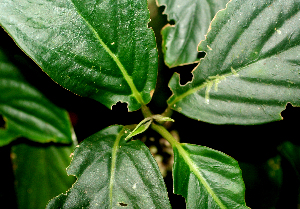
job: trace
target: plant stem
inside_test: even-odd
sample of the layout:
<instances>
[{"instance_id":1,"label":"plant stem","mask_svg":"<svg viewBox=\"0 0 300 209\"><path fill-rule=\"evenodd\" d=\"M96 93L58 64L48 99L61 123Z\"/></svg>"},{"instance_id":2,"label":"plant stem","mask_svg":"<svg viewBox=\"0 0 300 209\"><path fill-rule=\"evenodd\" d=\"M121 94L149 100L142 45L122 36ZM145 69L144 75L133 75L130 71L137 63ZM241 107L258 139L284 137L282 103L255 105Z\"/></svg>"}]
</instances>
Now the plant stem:
<instances>
[{"instance_id":1,"label":"plant stem","mask_svg":"<svg viewBox=\"0 0 300 209\"><path fill-rule=\"evenodd\" d=\"M172 146L173 147L177 147L179 144L176 139L172 136L168 130L161 125L158 125L154 123L152 123L151 128L154 130L167 140Z\"/></svg>"},{"instance_id":2,"label":"plant stem","mask_svg":"<svg viewBox=\"0 0 300 209\"><path fill-rule=\"evenodd\" d=\"M141 110L144 117L145 118L151 117L153 115L151 111L146 105L142 105Z\"/></svg>"},{"instance_id":3,"label":"plant stem","mask_svg":"<svg viewBox=\"0 0 300 209\"><path fill-rule=\"evenodd\" d=\"M183 147L183 145L176 141L176 140L163 126L152 123L151 128L156 131L167 140L172 145L173 149L176 149L178 153L185 162L189 167L190 170L196 177L201 183L214 200L220 207L222 209L227 209L227 208L219 198L211 187L210 185L203 176L203 175L200 171L201 168L198 167L190 156L189 152L186 151Z\"/></svg>"}]
</instances>

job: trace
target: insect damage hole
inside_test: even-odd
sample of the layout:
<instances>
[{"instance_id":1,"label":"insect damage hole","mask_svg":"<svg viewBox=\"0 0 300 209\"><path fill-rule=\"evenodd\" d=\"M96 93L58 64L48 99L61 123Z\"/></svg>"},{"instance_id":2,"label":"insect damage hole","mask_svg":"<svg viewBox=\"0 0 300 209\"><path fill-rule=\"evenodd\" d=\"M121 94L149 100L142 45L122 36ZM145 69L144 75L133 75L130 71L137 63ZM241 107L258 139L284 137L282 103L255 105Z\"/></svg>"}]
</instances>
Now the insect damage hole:
<instances>
[{"instance_id":1,"label":"insect damage hole","mask_svg":"<svg viewBox=\"0 0 300 209\"><path fill-rule=\"evenodd\" d=\"M179 74L180 74L180 85L184 85L193 80L193 76L192 71L198 64L197 63L193 63L193 64L186 65L174 67L173 70Z\"/></svg>"},{"instance_id":2,"label":"insect damage hole","mask_svg":"<svg viewBox=\"0 0 300 209\"><path fill-rule=\"evenodd\" d=\"M0 117L0 128L3 128L4 130L5 126L5 121L3 117L2 116L1 114Z\"/></svg>"},{"instance_id":3,"label":"insect damage hole","mask_svg":"<svg viewBox=\"0 0 300 209\"><path fill-rule=\"evenodd\" d=\"M124 207L128 206L128 204L120 202L119 205Z\"/></svg>"}]
</instances>

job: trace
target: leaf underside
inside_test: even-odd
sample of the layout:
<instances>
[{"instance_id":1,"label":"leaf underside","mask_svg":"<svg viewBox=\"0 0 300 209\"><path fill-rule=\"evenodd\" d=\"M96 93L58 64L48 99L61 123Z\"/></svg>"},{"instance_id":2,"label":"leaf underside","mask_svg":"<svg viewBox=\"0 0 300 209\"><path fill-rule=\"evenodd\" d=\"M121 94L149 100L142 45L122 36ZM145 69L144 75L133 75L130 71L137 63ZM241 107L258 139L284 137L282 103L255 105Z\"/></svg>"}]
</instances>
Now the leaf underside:
<instances>
[{"instance_id":1,"label":"leaf underside","mask_svg":"<svg viewBox=\"0 0 300 209\"><path fill-rule=\"evenodd\" d=\"M168 20L175 20L175 26L168 25L164 27L162 31L164 59L166 64L170 67L173 67L190 63L200 60L197 57L198 53L197 51L197 47L200 41L204 39L208 29L211 21L215 15L219 10L224 9L229 0L215 0L211 1L205 0L158 0L159 5L167 5L164 13L168 15Z\"/></svg>"},{"instance_id":2,"label":"leaf underside","mask_svg":"<svg viewBox=\"0 0 300 209\"><path fill-rule=\"evenodd\" d=\"M240 169L237 161L221 152L202 146L187 144L181 144L174 147L174 160L173 171L174 193L182 195L186 200L187 204L187 208L205 208L209 209L214 208L228 209L235 208L248 208L245 204L245 188Z\"/></svg>"},{"instance_id":3,"label":"leaf underside","mask_svg":"<svg viewBox=\"0 0 300 209\"><path fill-rule=\"evenodd\" d=\"M164 182L157 165L148 148L140 141L125 141L124 131L128 132L121 126L114 125L99 132L84 140L75 150L73 159L67 170L69 175L73 175L77 176L77 181L68 192L55 198L48 204L47 208L124 208L125 206L129 208L170 208L170 206Z\"/></svg>"},{"instance_id":4,"label":"leaf underside","mask_svg":"<svg viewBox=\"0 0 300 209\"><path fill-rule=\"evenodd\" d=\"M259 124L282 119L280 113L288 102L300 106L300 2L289 0L284 1L276 0L258 0L240 1L232 0L225 10L220 11L213 20L205 40L200 43L198 50L208 53L193 72L193 81L184 86L179 85L179 77L176 73L170 81L169 85L174 93L168 101L170 107L192 118L216 124Z\"/></svg>"},{"instance_id":5,"label":"leaf underside","mask_svg":"<svg viewBox=\"0 0 300 209\"><path fill-rule=\"evenodd\" d=\"M18 137L25 137L31 140L43 143L52 141L62 143L71 143L72 141L71 123L67 112L52 103L40 92L37 89L27 82L17 67L11 63L0 49L0 115L3 115L5 122L5 127L0 129L0 146L6 145Z\"/></svg>"},{"instance_id":6,"label":"leaf underside","mask_svg":"<svg viewBox=\"0 0 300 209\"><path fill-rule=\"evenodd\" d=\"M38 0L34 1L24 0L2 0L0 4L0 23L23 51L30 57L57 83L77 94L95 99L110 108L119 101L127 102L129 111L138 110L142 104L147 104L151 99L151 92L155 88L157 73L157 53L154 33L147 25L149 21L149 13L146 0L140 1L131 0L119 1L110 0L106 1L73 0L57 1Z\"/></svg>"}]
</instances>

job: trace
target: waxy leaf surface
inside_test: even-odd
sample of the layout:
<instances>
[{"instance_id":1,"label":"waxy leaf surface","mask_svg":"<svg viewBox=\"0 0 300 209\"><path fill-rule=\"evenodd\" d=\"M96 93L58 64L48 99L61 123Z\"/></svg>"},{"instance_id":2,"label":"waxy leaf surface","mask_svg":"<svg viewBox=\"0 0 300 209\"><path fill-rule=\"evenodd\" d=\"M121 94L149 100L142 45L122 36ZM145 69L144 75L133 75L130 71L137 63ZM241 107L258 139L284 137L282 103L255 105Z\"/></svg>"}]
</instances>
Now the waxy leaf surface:
<instances>
[{"instance_id":1,"label":"waxy leaf surface","mask_svg":"<svg viewBox=\"0 0 300 209\"><path fill-rule=\"evenodd\" d=\"M173 145L174 153L173 178L174 184L174 193L182 195L186 200L187 208L227 209L238 208L248 208L245 204L245 188L240 169L237 161L223 153L206 147L188 144L178 144L174 147Z\"/></svg>"},{"instance_id":2,"label":"waxy leaf surface","mask_svg":"<svg viewBox=\"0 0 300 209\"><path fill-rule=\"evenodd\" d=\"M29 56L57 83L77 94L95 99L110 108L119 101L128 103L128 110L133 111L139 109L142 104L147 104L150 100L155 87L157 74L157 53L155 39L153 31L146 27L149 21L149 13L146 0L137 1L133 0L116 1L112 0L105 1L73 0L56 1L38 0L33 1L25 0L2 0L0 4L0 23L23 51Z\"/></svg>"},{"instance_id":3,"label":"waxy leaf surface","mask_svg":"<svg viewBox=\"0 0 300 209\"><path fill-rule=\"evenodd\" d=\"M68 113L64 110L51 103L46 97L33 86L27 82L17 67L12 64L6 57L0 48L0 114L4 119L5 123L4 128L0 128L0 146L6 145L18 137L25 137L31 140L43 143L53 141L63 143L72 143L72 128Z\"/></svg>"},{"instance_id":4,"label":"waxy leaf surface","mask_svg":"<svg viewBox=\"0 0 300 209\"><path fill-rule=\"evenodd\" d=\"M115 125L107 128L99 132L84 140L75 150L73 159L67 170L68 174L77 176L77 181L67 193L59 195L48 204L47 208L124 208L125 206L128 208L170 208L170 206L164 182L157 164L149 150L141 141L125 141L125 131L130 132L123 127Z\"/></svg>"},{"instance_id":5,"label":"waxy leaf surface","mask_svg":"<svg viewBox=\"0 0 300 209\"><path fill-rule=\"evenodd\" d=\"M14 145L12 149L12 157L15 176L16 192L19 209L37 208L45 208L49 200L70 188L75 180L75 176L67 176L66 169L71 160L70 156L75 147L74 145L65 146L59 145L47 145L41 146L41 144L27 144L23 143L23 144Z\"/></svg>"},{"instance_id":6,"label":"waxy leaf surface","mask_svg":"<svg viewBox=\"0 0 300 209\"><path fill-rule=\"evenodd\" d=\"M170 107L192 118L212 123L221 124L227 123L236 124L255 124L264 123L281 119L280 113L285 107L287 102L296 105L300 105L300 1L260 0L238 1L232 0L225 10L220 11L211 23L211 29L208 33L205 40L200 43L198 50L208 53L193 72L193 81L184 86L179 85L179 77L176 73L170 81L169 85L174 93L168 102Z\"/></svg>"},{"instance_id":7,"label":"waxy leaf surface","mask_svg":"<svg viewBox=\"0 0 300 209\"><path fill-rule=\"evenodd\" d=\"M158 0L159 5L165 5L166 8L164 13L168 15L168 19L175 21L175 25L168 25L164 27L162 31L163 41L163 47L165 62L169 67L174 67L180 65L191 63L199 60L197 57L197 47L200 41L205 39L204 35L205 36L208 30L211 21L215 15L219 10L224 9L228 0L166 0Z\"/></svg>"}]
</instances>

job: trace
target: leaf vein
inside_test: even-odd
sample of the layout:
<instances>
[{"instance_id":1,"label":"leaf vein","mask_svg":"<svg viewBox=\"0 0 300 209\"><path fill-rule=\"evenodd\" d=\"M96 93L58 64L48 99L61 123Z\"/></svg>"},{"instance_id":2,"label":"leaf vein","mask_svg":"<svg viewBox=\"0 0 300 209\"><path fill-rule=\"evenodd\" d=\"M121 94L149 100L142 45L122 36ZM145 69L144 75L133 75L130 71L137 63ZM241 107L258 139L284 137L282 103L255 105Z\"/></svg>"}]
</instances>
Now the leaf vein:
<instances>
[{"instance_id":1,"label":"leaf vein","mask_svg":"<svg viewBox=\"0 0 300 209\"><path fill-rule=\"evenodd\" d=\"M110 49L103 41L98 33L93 27L84 17L79 11L76 7L74 3L73 2L74 7L78 13L90 29L98 40L99 42L105 50L107 52L117 65L124 77L131 90L133 95L140 104L143 105L145 104L140 93L137 89L131 77L127 72L127 71L119 59L117 55L113 53Z\"/></svg>"}]
</instances>

